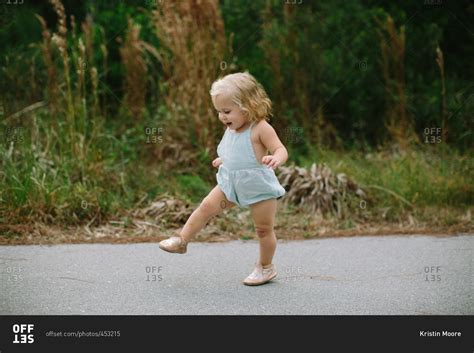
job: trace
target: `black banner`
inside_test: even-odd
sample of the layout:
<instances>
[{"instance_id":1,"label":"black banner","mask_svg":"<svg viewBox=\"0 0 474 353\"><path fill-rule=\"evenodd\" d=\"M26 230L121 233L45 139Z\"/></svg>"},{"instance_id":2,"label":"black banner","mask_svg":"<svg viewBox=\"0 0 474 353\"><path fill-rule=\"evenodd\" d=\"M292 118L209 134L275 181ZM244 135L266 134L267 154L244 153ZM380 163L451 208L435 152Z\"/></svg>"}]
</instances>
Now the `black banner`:
<instances>
[{"instance_id":1,"label":"black banner","mask_svg":"<svg viewBox=\"0 0 474 353\"><path fill-rule=\"evenodd\" d=\"M187 346L206 349L216 347L222 350L260 346L268 348L273 347L294 351L298 347L321 352L353 352L354 350L366 352L474 352L473 330L474 321L472 316L1 316L0 321L0 353L21 352L128 352L159 351L165 349L179 350ZM224 348L221 343L227 342Z\"/></svg>"}]
</instances>

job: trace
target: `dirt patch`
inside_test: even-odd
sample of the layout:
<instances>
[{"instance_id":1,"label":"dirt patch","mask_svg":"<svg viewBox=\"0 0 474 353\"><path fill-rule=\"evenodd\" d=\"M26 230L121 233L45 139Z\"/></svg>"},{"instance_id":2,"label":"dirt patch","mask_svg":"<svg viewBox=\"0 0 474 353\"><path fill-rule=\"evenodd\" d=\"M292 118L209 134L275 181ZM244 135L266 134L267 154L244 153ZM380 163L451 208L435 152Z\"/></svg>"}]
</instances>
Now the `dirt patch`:
<instances>
[{"instance_id":1,"label":"dirt patch","mask_svg":"<svg viewBox=\"0 0 474 353\"><path fill-rule=\"evenodd\" d=\"M159 200L146 208L127 213L123 216L99 226L94 227L89 224L71 227L40 223L0 225L0 245L95 243L133 243L158 242L178 232L193 211L193 207L183 202L172 200ZM377 217L375 221L368 217L356 219L340 219L333 217L327 218L318 213L297 211L280 204L275 226L276 237L282 241L335 237L429 234L429 235L450 236L466 233L474 233L474 223L471 216L471 209L458 211L434 209L420 211L416 217L410 212L395 221L390 221L383 215ZM192 241L199 242L223 242L240 239L244 240L257 239L251 214L249 209L232 208L224 213L211 219L206 226Z\"/></svg>"},{"instance_id":2,"label":"dirt patch","mask_svg":"<svg viewBox=\"0 0 474 353\"><path fill-rule=\"evenodd\" d=\"M159 242L180 230L174 229L163 230L156 227L148 227L141 230L111 226L106 226L95 229L85 229L85 227L74 227L62 228L37 223L33 225L4 225L0 227L0 245L37 245L60 244L103 243L114 244ZM312 232L302 228L274 228L278 239L283 241L338 237L367 236L426 234L437 236L454 236L463 233L473 232L473 228L460 225L437 228L396 225L377 225L373 224L355 229L338 230L334 229L316 229ZM240 239L245 240L257 239L253 233L244 229L237 231L223 232L215 226L209 225L192 240L198 242L223 242Z\"/></svg>"}]
</instances>

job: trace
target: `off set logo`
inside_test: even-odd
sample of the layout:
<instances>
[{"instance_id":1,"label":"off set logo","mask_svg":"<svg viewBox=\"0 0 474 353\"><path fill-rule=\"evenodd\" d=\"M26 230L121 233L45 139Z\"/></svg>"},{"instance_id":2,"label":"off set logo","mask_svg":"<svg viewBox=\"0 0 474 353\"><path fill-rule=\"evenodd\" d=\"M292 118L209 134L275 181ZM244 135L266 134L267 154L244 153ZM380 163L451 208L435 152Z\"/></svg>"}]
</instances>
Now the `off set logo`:
<instances>
[{"instance_id":1,"label":"off set logo","mask_svg":"<svg viewBox=\"0 0 474 353\"><path fill-rule=\"evenodd\" d=\"M14 324L12 329L13 331L14 336L13 343L27 343L29 344L34 343L34 334L32 333L34 329L34 324Z\"/></svg>"}]
</instances>

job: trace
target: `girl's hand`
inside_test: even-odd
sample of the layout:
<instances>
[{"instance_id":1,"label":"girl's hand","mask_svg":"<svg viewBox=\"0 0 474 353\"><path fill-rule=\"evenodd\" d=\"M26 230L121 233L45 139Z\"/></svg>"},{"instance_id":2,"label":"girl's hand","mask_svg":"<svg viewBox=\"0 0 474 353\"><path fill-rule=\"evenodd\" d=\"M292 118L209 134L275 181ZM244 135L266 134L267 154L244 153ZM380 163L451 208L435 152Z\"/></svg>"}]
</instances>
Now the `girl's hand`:
<instances>
[{"instance_id":1,"label":"girl's hand","mask_svg":"<svg viewBox=\"0 0 474 353\"><path fill-rule=\"evenodd\" d=\"M262 163L266 165L270 168L275 169L279 166L280 166L281 162L278 158L272 155L267 155L262 158Z\"/></svg>"},{"instance_id":2,"label":"girl's hand","mask_svg":"<svg viewBox=\"0 0 474 353\"><path fill-rule=\"evenodd\" d=\"M218 157L219 158L214 159L212 162L212 166L216 167L217 168L223 163L222 159Z\"/></svg>"}]
</instances>

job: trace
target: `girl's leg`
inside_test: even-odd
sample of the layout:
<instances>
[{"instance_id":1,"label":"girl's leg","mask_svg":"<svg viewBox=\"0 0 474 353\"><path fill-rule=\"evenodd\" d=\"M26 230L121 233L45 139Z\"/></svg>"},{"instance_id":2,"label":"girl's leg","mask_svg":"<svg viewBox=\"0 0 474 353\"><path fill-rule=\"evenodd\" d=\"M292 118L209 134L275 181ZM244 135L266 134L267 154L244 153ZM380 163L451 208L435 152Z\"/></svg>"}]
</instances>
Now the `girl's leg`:
<instances>
[{"instance_id":1,"label":"girl's leg","mask_svg":"<svg viewBox=\"0 0 474 353\"><path fill-rule=\"evenodd\" d=\"M224 209L228 209L234 206L235 204L227 200L226 196L221 190L219 186L216 186L203 200L199 206L191 215L182 229L178 234L187 242L205 226L209 219L221 213Z\"/></svg>"},{"instance_id":2,"label":"girl's leg","mask_svg":"<svg viewBox=\"0 0 474 353\"><path fill-rule=\"evenodd\" d=\"M273 229L275 216L277 207L277 199L269 199L257 203L250 206L256 230L260 244L260 257L259 261L262 266L270 265L276 249L276 237Z\"/></svg>"}]
</instances>

